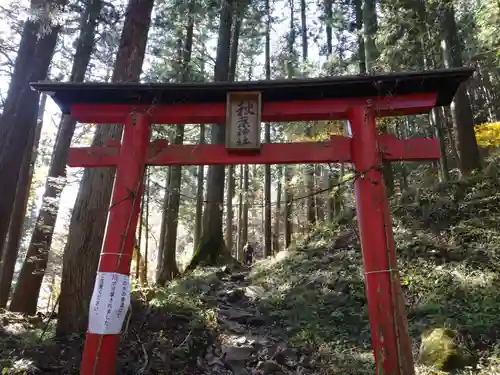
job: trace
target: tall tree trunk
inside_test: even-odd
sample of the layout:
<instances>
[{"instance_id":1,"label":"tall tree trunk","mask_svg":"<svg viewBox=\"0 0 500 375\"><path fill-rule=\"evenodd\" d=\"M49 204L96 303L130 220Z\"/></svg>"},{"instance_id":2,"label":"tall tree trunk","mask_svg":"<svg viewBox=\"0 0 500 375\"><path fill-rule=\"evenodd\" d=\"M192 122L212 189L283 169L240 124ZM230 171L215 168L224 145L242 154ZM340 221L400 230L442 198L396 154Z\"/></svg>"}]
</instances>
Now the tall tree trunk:
<instances>
[{"instance_id":1,"label":"tall tree trunk","mask_svg":"<svg viewBox=\"0 0 500 375\"><path fill-rule=\"evenodd\" d=\"M327 180L326 185L331 189L325 192L326 198L326 202L327 219L329 222L333 222L334 214L335 198L332 191L333 187L335 184L335 177L330 168L327 171L325 168L325 177ZM325 0L325 15L327 19L326 33L327 43L327 55L333 62L333 36L332 32L333 12L332 8L333 4L333 0ZM363 40L361 26L362 28L362 9L361 0L355 0L356 10L355 8L356 24L358 28L358 54L362 53L363 65L364 67L364 51L362 42Z\"/></svg>"},{"instance_id":2,"label":"tall tree trunk","mask_svg":"<svg viewBox=\"0 0 500 375\"><path fill-rule=\"evenodd\" d=\"M234 245L234 236L233 232L234 224L234 216L233 201L235 190L235 180L234 176L235 166L230 164L228 167L227 177L228 181L227 188L227 199L226 208L227 214L226 237L226 242L228 251L232 254Z\"/></svg>"},{"instance_id":3,"label":"tall tree trunk","mask_svg":"<svg viewBox=\"0 0 500 375\"><path fill-rule=\"evenodd\" d=\"M401 177L400 192L402 193L408 189L408 180L407 182L408 172L406 166L406 165L403 161L401 164L400 162ZM404 121L402 121L398 122L398 138L403 139L407 139L408 137L408 131L409 125L408 127L409 121L407 116Z\"/></svg>"},{"instance_id":4,"label":"tall tree trunk","mask_svg":"<svg viewBox=\"0 0 500 375\"><path fill-rule=\"evenodd\" d=\"M292 216L293 212L293 193L290 185L292 178L292 167L288 166L284 166L283 176L284 178L283 186L284 190L284 217L285 223L284 227L285 237L285 248L287 248L291 245L293 226L293 220ZM294 75L294 67L293 63L294 55L294 47L296 39L295 26L295 7L294 0L289 0L290 12L290 19L288 40L287 47L288 51L287 74L287 79L292 79Z\"/></svg>"},{"instance_id":5,"label":"tall tree trunk","mask_svg":"<svg viewBox=\"0 0 500 375\"><path fill-rule=\"evenodd\" d=\"M472 111L468 97L465 84L461 84L458 88L451 106L451 110L454 126L456 146L459 154L459 165L462 175L467 175L474 170L481 169L481 161L474 131L474 127ZM444 8L441 12L441 46L446 67L462 67L463 63L461 55L462 49L458 36L454 7L451 1L446 1Z\"/></svg>"},{"instance_id":6,"label":"tall tree trunk","mask_svg":"<svg viewBox=\"0 0 500 375\"><path fill-rule=\"evenodd\" d=\"M333 75L333 32L332 28L333 18L333 0L324 0L325 24L326 41L327 51L327 57L329 61L328 65L330 69L328 72L328 75Z\"/></svg>"},{"instance_id":7,"label":"tall tree trunk","mask_svg":"<svg viewBox=\"0 0 500 375\"><path fill-rule=\"evenodd\" d=\"M243 185L242 189L243 191L242 218L241 222L242 232L241 236L242 238L241 243L244 247L248 242L248 229L249 219L248 221L249 215L249 166L244 164L243 169Z\"/></svg>"},{"instance_id":8,"label":"tall tree trunk","mask_svg":"<svg viewBox=\"0 0 500 375\"><path fill-rule=\"evenodd\" d=\"M436 63L433 55L429 52L428 45L431 45L429 26L427 21L428 17L427 2L424 0L419 0L416 4L416 12L418 21L417 26L419 28L421 53L422 59L422 65L424 69L436 68ZM444 131L439 108L433 108L429 116L430 123L438 140L440 149L440 177L442 181L449 181L448 162L446 148L446 140L444 135Z\"/></svg>"},{"instance_id":9,"label":"tall tree trunk","mask_svg":"<svg viewBox=\"0 0 500 375\"><path fill-rule=\"evenodd\" d=\"M457 148L457 144L454 140L453 130L453 126L450 111L450 109L445 107L441 107L441 111L442 125L445 133L449 141L449 145L451 152L452 158L456 163L457 166L459 163L459 156Z\"/></svg>"},{"instance_id":10,"label":"tall tree trunk","mask_svg":"<svg viewBox=\"0 0 500 375\"><path fill-rule=\"evenodd\" d=\"M370 74L375 73L376 63L378 58L380 54L376 45L375 40L377 32L377 27L376 0L363 0L362 17L363 15L363 36L365 56L366 72Z\"/></svg>"},{"instance_id":11,"label":"tall tree trunk","mask_svg":"<svg viewBox=\"0 0 500 375\"><path fill-rule=\"evenodd\" d=\"M65 183L66 162L71 141L75 128L76 123L69 115L62 117L59 127L46 183L41 207L30 242L27 252L12 299L9 310L20 312L31 313L36 313L38 299L47 263L59 207L60 196ZM77 44L70 80L74 82L83 82L93 50L96 28L102 5L101 1L90 2L80 21L80 33Z\"/></svg>"},{"instance_id":12,"label":"tall tree trunk","mask_svg":"<svg viewBox=\"0 0 500 375\"><path fill-rule=\"evenodd\" d=\"M275 217L274 229L273 238L273 252L275 253L279 252L280 246L279 240L280 238L280 232L281 210L281 204L282 188L281 173L282 169L278 167L277 174L277 189Z\"/></svg>"},{"instance_id":13,"label":"tall tree trunk","mask_svg":"<svg viewBox=\"0 0 500 375\"><path fill-rule=\"evenodd\" d=\"M136 243L133 249L133 259L135 259L136 265L137 275L137 279L141 285L147 285L148 282L147 277L147 258L144 256L142 256L139 241L136 240Z\"/></svg>"},{"instance_id":14,"label":"tall tree trunk","mask_svg":"<svg viewBox=\"0 0 500 375\"><path fill-rule=\"evenodd\" d=\"M243 247L244 245L242 237L243 231L243 198L244 200L243 193L243 177L244 173L243 172L244 166L240 164L239 171L239 185L238 216L238 223L237 227L238 233L238 237L236 253L237 260L241 262L243 261Z\"/></svg>"},{"instance_id":15,"label":"tall tree trunk","mask_svg":"<svg viewBox=\"0 0 500 375\"><path fill-rule=\"evenodd\" d=\"M368 74L375 74L377 61L380 54L375 42L378 26L376 7L376 0L364 0L362 12L363 12L363 31L366 69ZM384 179L387 189L387 194L392 197L394 190L394 177L391 162L384 159L382 162ZM387 133L387 129L385 126L380 128L381 133Z\"/></svg>"},{"instance_id":16,"label":"tall tree trunk","mask_svg":"<svg viewBox=\"0 0 500 375\"><path fill-rule=\"evenodd\" d=\"M223 262L231 261L231 255L224 242L222 226L224 191L225 169L221 164L216 166L210 166L208 170L207 187L207 199L206 206L203 217L203 233L200 245L196 250L192 260L187 270L191 270L197 267L201 263L213 265ZM232 20L233 16L234 0L226 0L222 6L220 19L216 61L215 62L214 81L228 81L229 65ZM211 130L211 144L225 144L225 124L213 124Z\"/></svg>"},{"instance_id":17,"label":"tall tree trunk","mask_svg":"<svg viewBox=\"0 0 500 375\"><path fill-rule=\"evenodd\" d=\"M327 196L326 207L325 206L326 214L326 222L332 223L334 219L334 206L335 202L333 198L334 193L333 188L335 182L333 174L331 168L325 169L323 179L324 179L323 186L324 188L328 187L330 189L326 192Z\"/></svg>"},{"instance_id":18,"label":"tall tree trunk","mask_svg":"<svg viewBox=\"0 0 500 375\"><path fill-rule=\"evenodd\" d=\"M169 191L169 183L171 176L172 167L168 167L167 170L166 177L165 192L163 197L162 208L162 216L160 226L160 235L158 247L158 253L156 273L156 283L159 284L159 277L162 269L163 263L163 259L166 247L166 233L168 220L169 200L170 196Z\"/></svg>"},{"instance_id":19,"label":"tall tree trunk","mask_svg":"<svg viewBox=\"0 0 500 375\"><path fill-rule=\"evenodd\" d=\"M31 0L30 12L34 14L41 14L37 21L29 18L25 21L12 77L7 95L0 118L0 175L2 179L0 186L0 257L3 250L15 199L18 180L23 159L19 155L19 150L25 150L29 139L31 129L36 126L39 98L39 94L29 88L29 82L40 81L46 79L56 44L60 28L59 24L52 26L49 31L38 40L38 31L42 23L48 23L46 9L56 6L60 8L66 5L66 0L35 1Z\"/></svg>"},{"instance_id":20,"label":"tall tree trunk","mask_svg":"<svg viewBox=\"0 0 500 375\"><path fill-rule=\"evenodd\" d=\"M194 254L199 247L202 235L203 213L205 197L204 193L205 193L204 185L205 175L205 165L199 165L197 172L197 186L196 207L195 216L194 239ZM206 125L201 123L200 127L199 140L198 144L202 145L206 143ZM203 77L205 74L205 64L203 60L200 63L200 71Z\"/></svg>"},{"instance_id":21,"label":"tall tree trunk","mask_svg":"<svg viewBox=\"0 0 500 375\"><path fill-rule=\"evenodd\" d=\"M54 268L50 274L50 279L49 283L50 287L50 292L49 296L47 300L46 311L46 316L50 316L51 313L54 305L54 301L57 301L56 290L56 273L57 273L55 269Z\"/></svg>"},{"instance_id":22,"label":"tall tree trunk","mask_svg":"<svg viewBox=\"0 0 500 375\"><path fill-rule=\"evenodd\" d=\"M285 201L284 214L285 226L284 224L285 240L285 248L289 248L291 244L292 239L293 227L292 208L293 202L293 195L291 191L290 183L292 178L289 167L284 167L284 184L283 182Z\"/></svg>"},{"instance_id":23,"label":"tall tree trunk","mask_svg":"<svg viewBox=\"0 0 500 375\"><path fill-rule=\"evenodd\" d=\"M233 245L233 226L234 218L233 201L235 190L235 182L234 175L235 165L229 165L228 170L228 181L227 206L226 204L227 212L226 241L228 250L232 255ZM228 81L235 81L239 46L239 39L242 21L243 9L242 4L239 5L232 32L233 32L230 50L230 63Z\"/></svg>"},{"instance_id":24,"label":"tall tree trunk","mask_svg":"<svg viewBox=\"0 0 500 375\"><path fill-rule=\"evenodd\" d=\"M17 258L22 237L27 206L37 154L38 146L42 128L47 96L42 93L39 109L37 126L31 131L26 150L23 156L23 163L21 168L15 200L13 213L11 219L6 246L5 250L2 257L0 267L0 308L5 308L9 297Z\"/></svg>"},{"instance_id":25,"label":"tall tree trunk","mask_svg":"<svg viewBox=\"0 0 500 375\"><path fill-rule=\"evenodd\" d=\"M194 250L198 249L200 242L202 231L203 202L204 198L204 165L199 165L197 173L197 191L195 223L194 238ZM205 144L205 126L204 124L200 126L199 145Z\"/></svg>"},{"instance_id":26,"label":"tall tree trunk","mask_svg":"<svg viewBox=\"0 0 500 375\"><path fill-rule=\"evenodd\" d=\"M487 109L488 113L488 117L490 122L497 122L500 118L500 106L497 105L498 101L498 96L492 82L491 71L486 67L484 62L478 61L476 64L476 70L478 77L478 81L479 85L478 90L480 91L480 95L484 98L485 105Z\"/></svg>"},{"instance_id":27,"label":"tall tree trunk","mask_svg":"<svg viewBox=\"0 0 500 375\"><path fill-rule=\"evenodd\" d=\"M356 22L357 38L358 46L357 50L359 71L360 75L366 74L367 70L366 61L364 40L363 29L363 5L362 0L354 0L355 12Z\"/></svg>"},{"instance_id":28,"label":"tall tree trunk","mask_svg":"<svg viewBox=\"0 0 500 375\"><path fill-rule=\"evenodd\" d=\"M306 207L308 224L313 225L316 221L315 203L314 188L314 176L315 166L312 164L306 166L306 178L307 194L308 194ZM304 64L306 64L308 59L308 31L306 14L307 12L306 0L300 0L301 29L302 49L302 56ZM306 123L305 136L308 138L312 137L312 133L311 122Z\"/></svg>"},{"instance_id":29,"label":"tall tree trunk","mask_svg":"<svg viewBox=\"0 0 500 375\"><path fill-rule=\"evenodd\" d=\"M267 257L272 255L272 220L271 197L271 186L272 182L271 177L271 165L267 164L264 167L264 256ZM266 23L265 40L265 76L266 80L271 80L271 65L270 61L271 59L270 44L271 22L271 17L270 0L265 0ZM271 143L271 123L265 123L265 143Z\"/></svg>"},{"instance_id":30,"label":"tall tree trunk","mask_svg":"<svg viewBox=\"0 0 500 375\"><path fill-rule=\"evenodd\" d=\"M85 170L76 201L71 221L69 234L64 253L62 278L57 330L57 335L63 335L85 331L87 326L89 305L95 280L96 272L104 235L108 210L114 179L114 170L110 169L98 168ZM154 0L130 0L127 7L125 20L112 78L112 82L138 82L141 73ZM118 125L103 125L98 127L92 145L97 146L102 145L111 140L121 140L122 127Z\"/></svg>"},{"instance_id":31,"label":"tall tree trunk","mask_svg":"<svg viewBox=\"0 0 500 375\"><path fill-rule=\"evenodd\" d=\"M236 73L238 60L239 44L242 23L242 19L244 11L244 2L240 1L237 8L234 19L234 24L232 28L232 33L230 47L230 57L229 64L228 81L234 82L236 79Z\"/></svg>"},{"instance_id":32,"label":"tall tree trunk","mask_svg":"<svg viewBox=\"0 0 500 375\"><path fill-rule=\"evenodd\" d=\"M439 142L440 154L440 162L439 164L441 181L449 181L449 172L447 156L446 145L446 141L442 122L439 111L436 107L431 111L430 118L432 127L434 128L435 134Z\"/></svg>"},{"instance_id":33,"label":"tall tree trunk","mask_svg":"<svg viewBox=\"0 0 500 375\"><path fill-rule=\"evenodd\" d=\"M314 193L313 199L314 198L315 217L318 222L324 222L325 215L324 208L325 197L324 193L320 194ZM313 185L319 189L321 189L320 187L322 182L322 178L324 171L324 167L321 165L314 165L314 178Z\"/></svg>"},{"instance_id":34,"label":"tall tree trunk","mask_svg":"<svg viewBox=\"0 0 500 375\"><path fill-rule=\"evenodd\" d=\"M157 285L163 285L172 280L180 275L177 265L176 257L177 241L178 217L179 213L180 199L181 172L182 172L181 166L171 166L172 176L170 180L169 189L166 193L170 196L168 203L167 219L166 226L166 232L164 240L165 246L163 249L162 264L160 273L157 279ZM178 125L174 144L183 144L183 131L179 131L183 126Z\"/></svg>"},{"instance_id":35,"label":"tall tree trunk","mask_svg":"<svg viewBox=\"0 0 500 375\"><path fill-rule=\"evenodd\" d=\"M159 276L157 280L158 284L162 285L178 276L179 274L176 259L177 237L179 211L180 203L180 196L182 173L182 166L176 165L171 167L171 177L169 181L168 193L170 196L169 200L164 255L162 261L162 268ZM189 79L190 73L190 67L192 52L195 16L194 12L195 2L191 0L188 5L187 14L186 37L180 56L182 63L181 82L185 82ZM182 144L184 140L184 124L180 124L176 126L176 133L173 144Z\"/></svg>"},{"instance_id":36,"label":"tall tree trunk","mask_svg":"<svg viewBox=\"0 0 500 375\"><path fill-rule=\"evenodd\" d=\"M145 235L143 263L144 264L143 269L144 276L141 282L146 286L148 282L148 261L149 239L149 218L150 196L151 192L150 188L151 186L151 182L150 167L146 167L146 186L145 193L146 191L145 208Z\"/></svg>"},{"instance_id":37,"label":"tall tree trunk","mask_svg":"<svg viewBox=\"0 0 500 375\"><path fill-rule=\"evenodd\" d=\"M140 251L137 250L135 256L131 257L133 262L135 258L135 263L136 267L135 269L136 273L135 276L136 280L139 280L140 274L139 275L140 269L139 270L140 260L140 252L142 242L143 226L144 221L145 201L145 192L143 192L141 199L140 214L138 222L135 247Z\"/></svg>"},{"instance_id":38,"label":"tall tree trunk","mask_svg":"<svg viewBox=\"0 0 500 375\"><path fill-rule=\"evenodd\" d=\"M308 38L307 31L308 33L307 22L307 7L306 0L300 0L300 8L301 30L302 50L302 54L303 62L306 63L308 58Z\"/></svg>"}]
</instances>

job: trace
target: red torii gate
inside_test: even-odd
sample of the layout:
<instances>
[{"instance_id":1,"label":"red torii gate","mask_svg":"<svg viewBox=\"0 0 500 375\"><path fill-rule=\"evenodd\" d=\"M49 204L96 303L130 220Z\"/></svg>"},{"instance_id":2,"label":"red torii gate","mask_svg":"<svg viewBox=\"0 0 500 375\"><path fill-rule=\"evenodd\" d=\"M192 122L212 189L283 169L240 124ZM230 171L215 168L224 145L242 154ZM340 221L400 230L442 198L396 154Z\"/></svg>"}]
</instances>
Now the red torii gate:
<instances>
[{"instance_id":1,"label":"red torii gate","mask_svg":"<svg viewBox=\"0 0 500 375\"><path fill-rule=\"evenodd\" d=\"M401 291L387 197L380 167L382 160L435 160L439 158L438 142L434 139L417 139L399 140L391 136L377 136L375 118L425 113L437 106L449 105L459 85L471 76L473 69L461 68L425 72L299 80L222 83L150 84L53 83L43 82L30 84L34 89L48 93L65 114L71 114L78 122L102 124L124 124L123 140L103 147L71 148L67 163L70 167L117 167L116 176L107 228L90 309L89 325L80 372L84 375L107 375L115 373L117 351L122 324L130 302L130 288L129 279L135 230L138 219L144 169L146 165L192 165L326 163L337 162L353 163L357 172L366 172L355 181L355 194L365 274L365 282L377 375L414 375L411 343ZM350 121L352 137L333 136L328 142L305 142L282 144L264 144L254 152L229 150L225 145L168 145L164 139L150 142L151 124L224 124L226 117L227 94L242 93L261 93L261 121L270 122L346 119Z\"/></svg>"}]
</instances>

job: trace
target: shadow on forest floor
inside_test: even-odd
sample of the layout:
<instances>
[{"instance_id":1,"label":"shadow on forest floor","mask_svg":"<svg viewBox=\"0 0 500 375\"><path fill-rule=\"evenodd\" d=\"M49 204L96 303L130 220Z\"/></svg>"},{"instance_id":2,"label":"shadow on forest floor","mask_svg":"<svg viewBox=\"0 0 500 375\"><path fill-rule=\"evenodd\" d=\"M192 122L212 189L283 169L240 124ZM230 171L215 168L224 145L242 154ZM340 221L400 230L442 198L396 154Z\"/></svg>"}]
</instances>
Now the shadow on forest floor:
<instances>
[{"instance_id":1,"label":"shadow on forest floor","mask_svg":"<svg viewBox=\"0 0 500 375\"><path fill-rule=\"evenodd\" d=\"M213 313L205 306L197 296L196 289L197 285L207 285L218 280L213 271L196 272L193 276L172 284L167 288L150 288L136 289L132 296L132 312L130 320L125 323L125 333L122 335L117 364L117 374L161 373L168 374L185 374L194 375L204 373L197 368L197 355L215 339L215 322ZM0 329L0 368L11 371L5 373L41 373L78 374L83 347L84 337L80 335L62 340L54 338L55 322L52 322L41 342L39 338L47 325L38 318L25 317L3 311L0 315L4 328Z\"/></svg>"},{"instance_id":2,"label":"shadow on forest floor","mask_svg":"<svg viewBox=\"0 0 500 375\"><path fill-rule=\"evenodd\" d=\"M461 374L478 373L486 375L500 373L500 207L500 183L496 175L479 175L460 182L452 182L420 190L417 201L416 196L393 209L394 232L403 291L406 299L410 334L413 338L414 354L417 359L422 333L434 328L451 328L457 333L456 342L477 360L474 368L460 369ZM287 331L287 341L293 346L311 345L318 354L323 366L323 374L370 374L374 372L363 278L361 253L358 237L350 226L334 225L330 227L318 227L298 246L299 250L281 253L277 258L265 261L253 268L252 283L265 287L266 297L261 300L260 307ZM419 367L420 374L431 373L431 369Z\"/></svg>"},{"instance_id":3,"label":"shadow on forest floor","mask_svg":"<svg viewBox=\"0 0 500 375\"><path fill-rule=\"evenodd\" d=\"M287 329L287 340L292 346L311 345L320 356L324 367L322 374L370 374L374 373L364 286L362 280L361 252L357 244L357 238L353 235L348 247L319 250L313 246L314 250L296 250L282 255L284 260L270 264L263 263L254 270L252 278L254 283L265 286L268 291L267 297L261 300L261 308L273 316L276 322ZM499 271L493 272L489 266L473 268L459 261L447 262L437 260L433 257L409 257L400 255L400 272L404 294L406 298L410 334L413 339L414 354L417 359L422 334L429 329L443 327L457 331L459 344L480 361L476 369L462 369L460 374L478 373L487 374L500 373L500 306ZM419 374L436 373L421 367Z\"/></svg>"}]
</instances>

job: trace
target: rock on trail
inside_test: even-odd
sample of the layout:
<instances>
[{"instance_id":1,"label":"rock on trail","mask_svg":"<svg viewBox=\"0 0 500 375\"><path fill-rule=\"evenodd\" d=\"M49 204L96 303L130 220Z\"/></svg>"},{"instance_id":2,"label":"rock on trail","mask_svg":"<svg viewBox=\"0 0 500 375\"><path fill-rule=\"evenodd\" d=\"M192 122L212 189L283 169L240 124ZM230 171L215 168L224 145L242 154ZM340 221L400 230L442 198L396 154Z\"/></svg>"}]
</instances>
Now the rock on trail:
<instances>
[{"instance_id":1,"label":"rock on trail","mask_svg":"<svg viewBox=\"0 0 500 375\"><path fill-rule=\"evenodd\" d=\"M203 361L208 370L205 374L263 375L314 374L310 358L302 353L287 347L285 343L280 340L280 335L276 328L271 325L267 317L258 310L257 302L267 294L263 287L254 285L249 282L248 271L241 271L233 273L226 268L216 273L222 282L216 289L206 290L202 300L215 310L219 327L219 341L206 355Z\"/></svg>"}]
</instances>

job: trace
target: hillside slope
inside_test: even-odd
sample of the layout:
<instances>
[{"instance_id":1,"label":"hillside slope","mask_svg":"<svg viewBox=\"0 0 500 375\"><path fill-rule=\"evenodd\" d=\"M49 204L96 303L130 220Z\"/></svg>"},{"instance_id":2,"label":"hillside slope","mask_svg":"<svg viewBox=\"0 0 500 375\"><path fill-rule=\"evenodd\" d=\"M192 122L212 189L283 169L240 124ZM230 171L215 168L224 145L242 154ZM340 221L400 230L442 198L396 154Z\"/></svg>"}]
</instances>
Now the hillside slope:
<instances>
[{"instance_id":1,"label":"hillside slope","mask_svg":"<svg viewBox=\"0 0 500 375\"><path fill-rule=\"evenodd\" d=\"M318 228L299 244L295 250L283 251L273 258L258 262L252 270L208 269L200 270L162 289L146 288L135 291L131 317L125 328L119 355L118 374L273 374L358 375L374 373L359 240L355 223ZM440 185L406 194L393 209L393 221L403 288L406 298L410 332L413 338L415 358L417 359L422 333L437 328L449 329L458 348L467 354L467 361L454 361L459 374L500 374L500 183L494 168L490 166L485 175L475 176L465 181ZM30 369L39 373L77 374L81 353L82 337L57 342L51 335L51 328L39 319L3 313L0 331L0 365L11 370ZM419 373L423 375L440 373L428 367L419 366ZM44 339L38 338L46 328Z\"/></svg>"}]
</instances>

